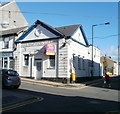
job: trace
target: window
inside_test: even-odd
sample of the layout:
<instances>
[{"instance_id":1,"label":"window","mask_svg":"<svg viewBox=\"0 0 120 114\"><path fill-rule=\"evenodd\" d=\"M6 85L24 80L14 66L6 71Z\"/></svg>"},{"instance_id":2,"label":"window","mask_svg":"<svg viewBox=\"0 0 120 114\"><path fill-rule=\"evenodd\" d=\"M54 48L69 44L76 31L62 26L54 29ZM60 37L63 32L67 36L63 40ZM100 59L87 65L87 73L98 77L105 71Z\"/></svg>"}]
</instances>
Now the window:
<instances>
[{"instance_id":1,"label":"window","mask_svg":"<svg viewBox=\"0 0 120 114\"><path fill-rule=\"evenodd\" d=\"M8 68L8 61L7 57L5 58L4 59L4 68Z\"/></svg>"},{"instance_id":2,"label":"window","mask_svg":"<svg viewBox=\"0 0 120 114\"><path fill-rule=\"evenodd\" d=\"M52 55L50 56L49 57L49 67L52 68L50 67L54 68L55 66L55 57L56 56Z\"/></svg>"},{"instance_id":3,"label":"window","mask_svg":"<svg viewBox=\"0 0 120 114\"><path fill-rule=\"evenodd\" d=\"M78 69L81 70L81 59L79 54L78 57Z\"/></svg>"},{"instance_id":4,"label":"window","mask_svg":"<svg viewBox=\"0 0 120 114\"><path fill-rule=\"evenodd\" d=\"M24 56L24 65L27 66L29 65L29 55L27 54L25 55Z\"/></svg>"},{"instance_id":5,"label":"window","mask_svg":"<svg viewBox=\"0 0 120 114\"><path fill-rule=\"evenodd\" d=\"M17 72L12 70L8 70L6 73L9 75L16 76L19 74Z\"/></svg>"},{"instance_id":6,"label":"window","mask_svg":"<svg viewBox=\"0 0 120 114\"><path fill-rule=\"evenodd\" d=\"M84 55L82 61L83 66L83 70L85 70L85 62Z\"/></svg>"},{"instance_id":7,"label":"window","mask_svg":"<svg viewBox=\"0 0 120 114\"><path fill-rule=\"evenodd\" d=\"M14 68L14 61L13 57L10 57L9 60L9 68Z\"/></svg>"},{"instance_id":8,"label":"window","mask_svg":"<svg viewBox=\"0 0 120 114\"><path fill-rule=\"evenodd\" d=\"M74 52L73 54L73 66L76 70L76 65L75 67L76 63L76 58Z\"/></svg>"},{"instance_id":9,"label":"window","mask_svg":"<svg viewBox=\"0 0 120 114\"><path fill-rule=\"evenodd\" d=\"M9 48L9 38L3 38L3 48Z\"/></svg>"}]
</instances>

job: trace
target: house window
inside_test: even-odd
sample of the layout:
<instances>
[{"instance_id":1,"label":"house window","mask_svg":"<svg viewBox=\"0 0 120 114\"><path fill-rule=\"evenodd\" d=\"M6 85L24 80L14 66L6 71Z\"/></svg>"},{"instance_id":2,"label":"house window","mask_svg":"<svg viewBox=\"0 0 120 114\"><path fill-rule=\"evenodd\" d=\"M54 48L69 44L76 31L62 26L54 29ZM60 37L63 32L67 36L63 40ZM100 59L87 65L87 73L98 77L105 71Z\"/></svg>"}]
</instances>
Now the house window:
<instances>
[{"instance_id":1,"label":"house window","mask_svg":"<svg viewBox=\"0 0 120 114\"><path fill-rule=\"evenodd\" d=\"M3 48L9 48L9 38L3 38Z\"/></svg>"},{"instance_id":2,"label":"house window","mask_svg":"<svg viewBox=\"0 0 120 114\"><path fill-rule=\"evenodd\" d=\"M85 60L83 55L82 64L83 64L82 67L83 65L83 70L85 70Z\"/></svg>"},{"instance_id":3,"label":"house window","mask_svg":"<svg viewBox=\"0 0 120 114\"><path fill-rule=\"evenodd\" d=\"M78 69L81 70L81 58L79 54L78 57Z\"/></svg>"},{"instance_id":4,"label":"house window","mask_svg":"<svg viewBox=\"0 0 120 114\"><path fill-rule=\"evenodd\" d=\"M24 56L24 65L27 66L29 65L29 55L27 54L25 55Z\"/></svg>"},{"instance_id":5,"label":"house window","mask_svg":"<svg viewBox=\"0 0 120 114\"><path fill-rule=\"evenodd\" d=\"M54 68L55 66L55 55L50 55L49 58L49 68Z\"/></svg>"},{"instance_id":6,"label":"house window","mask_svg":"<svg viewBox=\"0 0 120 114\"><path fill-rule=\"evenodd\" d=\"M76 58L74 53L73 55L73 66L76 70L76 65L75 67L76 63Z\"/></svg>"}]
</instances>

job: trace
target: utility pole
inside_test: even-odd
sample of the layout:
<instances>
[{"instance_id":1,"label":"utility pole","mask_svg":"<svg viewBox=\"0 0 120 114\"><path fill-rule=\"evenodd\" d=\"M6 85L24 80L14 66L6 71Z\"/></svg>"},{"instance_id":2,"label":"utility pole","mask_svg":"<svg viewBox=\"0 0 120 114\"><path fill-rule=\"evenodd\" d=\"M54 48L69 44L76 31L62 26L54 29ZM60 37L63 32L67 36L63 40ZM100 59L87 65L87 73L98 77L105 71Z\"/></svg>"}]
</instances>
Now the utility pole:
<instances>
[{"instance_id":1,"label":"utility pole","mask_svg":"<svg viewBox=\"0 0 120 114\"><path fill-rule=\"evenodd\" d=\"M102 25L106 25L110 24L108 21L107 23L99 24L92 25L92 66L91 64L92 68L91 75L92 77L94 75L93 70L94 72L94 56L93 58L94 51L93 47L94 43L93 38L94 40L94 27L97 26Z\"/></svg>"}]
</instances>

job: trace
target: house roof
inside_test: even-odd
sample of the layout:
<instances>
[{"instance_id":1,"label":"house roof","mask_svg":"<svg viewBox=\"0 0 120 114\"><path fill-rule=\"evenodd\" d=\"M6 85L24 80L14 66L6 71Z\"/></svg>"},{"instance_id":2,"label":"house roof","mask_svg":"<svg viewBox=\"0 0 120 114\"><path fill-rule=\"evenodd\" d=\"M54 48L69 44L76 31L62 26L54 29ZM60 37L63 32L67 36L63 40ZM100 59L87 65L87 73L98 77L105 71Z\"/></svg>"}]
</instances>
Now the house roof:
<instances>
[{"instance_id":1,"label":"house roof","mask_svg":"<svg viewBox=\"0 0 120 114\"><path fill-rule=\"evenodd\" d=\"M64 38L62 37L66 38L70 38L79 43L85 46L88 46L89 45L84 32L82 28L82 25L81 24L73 25L66 26L58 27L55 28L45 23L40 20L38 20L32 25L31 26L20 38L19 36L19 39L15 42L28 42L23 40L23 39L35 28L39 25L43 26L44 28L56 35L56 38ZM84 38L86 45L83 44L79 42L72 38L71 37L76 31L79 27L81 31L84 37ZM38 39L41 40L47 40L45 39Z\"/></svg>"},{"instance_id":2,"label":"house roof","mask_svg":"<svg viewBox=\"0 0 120 114\"><path fill-rule=\"evenodd\" d=\"M7 5L13 2L16 2L14 1L9 1L11 2L3 3L5 4L0 3L0 7L6 6Z\"/></svg>"},{"instance_id":3,"label":"house roof","mask_svg":"<svg viewBox=\"0 0 120 114\"><path fill-rule=\"evenodd\" d=\"M73 35L73 34L76 30L77 28L81 26L81 24L76 25L64 26L55 28L55 29L65 35L65 36L69 36Z\"/></svg>"},{"instance_id":4,"label":"house roof","mask_svg":"<svg viewBox=\"0 0 120 114\"><path fill-rule=\"evenodd\" d=\"M0 7L4 6L12 2L14 1L11 1L11 2L3 3L5 4L0 3Z\"/></svg>"},{"instance_id":5,"label":"house roof","mask_svg":"<svg viewBox=\"0 0 120 114\"><path fill-rule=\"evenodd\" d=\"M15 28L7 30L1 31L0 32L0 36L8 35L12 34L16 34L21 31L28 27L29 26L25 26L23 27Z\"/></svg>"},{"instance_id":6,"label":"house roof","mask_svg":"<svg viewBox=\"0 0 120 114\"><path fill-rule=\"evenodd\" d=\"M63 36L63 34L59 31L50 25L43 22L44 21L38 20L37 20L35 24L40 24L46 28L47 26L47 29L50 29L57 33L61 36Z\"/></svg>"}]
</instances>

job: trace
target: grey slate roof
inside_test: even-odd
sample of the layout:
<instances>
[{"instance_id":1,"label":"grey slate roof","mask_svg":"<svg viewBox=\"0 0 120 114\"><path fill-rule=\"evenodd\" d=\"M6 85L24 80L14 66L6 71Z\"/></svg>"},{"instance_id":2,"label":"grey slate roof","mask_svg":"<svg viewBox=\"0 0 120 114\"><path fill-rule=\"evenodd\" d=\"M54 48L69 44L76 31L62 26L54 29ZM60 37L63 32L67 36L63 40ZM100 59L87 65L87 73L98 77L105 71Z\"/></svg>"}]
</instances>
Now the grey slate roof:
<instances>
[{"instance_id":1,"label":"grey slate roof","mask_svg":"<svg viewBox=\"0 0 120 114\"><path fill-rule=\"evenodd\" d=\"M77 29L77 28L81 26L81 24L77 24L79 25L75 25L65 26L54 28L66 36L71 36Z\"/></svg>"},{"instance_id":2,"label":"grey slate roof","mask_svg":"<svg viewBox=\"0 0 120 114\"><path fill-rule=\"evenodd\" d=\"M23 26L25 27L21 27L12 29L1 31L0 32L0 36L8 35L12 34L16 34L21 31L28 27L29 26Z\"/></svg>"}]
</instances>

